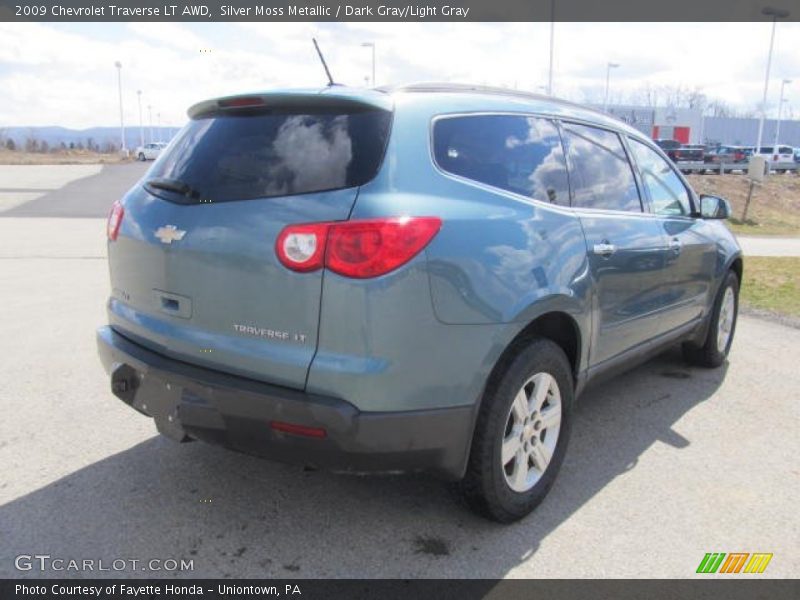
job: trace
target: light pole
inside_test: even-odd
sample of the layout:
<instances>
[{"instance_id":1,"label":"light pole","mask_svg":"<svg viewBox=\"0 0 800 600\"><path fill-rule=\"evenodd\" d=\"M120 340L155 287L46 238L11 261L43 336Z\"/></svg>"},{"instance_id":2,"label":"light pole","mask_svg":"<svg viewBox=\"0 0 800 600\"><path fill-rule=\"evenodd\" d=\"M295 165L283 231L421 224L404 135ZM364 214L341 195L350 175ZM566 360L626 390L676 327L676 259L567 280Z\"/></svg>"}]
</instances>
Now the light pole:
<instances>
[{"instance_id":1,"label":"light pole","mask_svg":"<svg viewBox=\"0 0 800 600\"><path fill-rule=\"evenodd\" d=\"M149 122L149 136L150 142L151 144L154 140L153 135L153 130L152 109L152 105L148 105L147 108L148 108Z\"/></svg>"},{"instance_id":2,"label":"light pole","mask_svg":"<svg viewBox=\"0 0 800 600\"><path fill-rule=\"evenodd\" d=\"M766 68L763 97L761 106L756 146L754 154L760 152L766 109L770 73L776 25L778 19L787 18L791 13L787 10L767 7L762 10L762 14L773 17L769 49Z\"/></svg>"},{"instance_id":3,"label":"light pole","mask_svg":"<svg viewBox=\"0 0 800 600\"><path fill-rule=\"evenodd\" d=\"M786 101L784 97L784 90L786 85L791 83L792 81L787 79L783 79L781 85L780 99L779 101L775 135L774 144L774 153L777 154L778 152L777 148L779 143L779 136L782 113L782 107L784 102Z\"/></svg>"},{"instance_id":4,"label":"light pole","mask_svg":"<svg viewBox=\"0 0 800 600\"><path fill-rule=\"evenodd\" d=\"M143 147L145 143L144 138L144 134L142 112L142 108L141 101L142 91L137 89L138 103L139 118L140 130L140 145Z\"/></svg>"},{"instance_id":5,"label":"light pole","mask_svg":"<svg viewBox=\"0 0 800 600\"><path fill-rule=\"evenodd\" d=\"M121 84L121 73L122 65L119 60L114 63L117 70L118 78L118 89L119 99L120 119L121 141L121 150L123 153L127 153L125 139L125 135L123 111L122 89Z\"/></svg>"},{"instance_id":6,"label":"light pole","mask_svg":"<svg viewBox=\"0 0 800 600\"><path fill-rule=\"evenodd\" d=\"M606 113L608 109L609 91L610 77L610 72L612 68L618 68L620 65L617 63L608 62L607 65L606 81L605 90L605 95L603 109Z\"/></svg>"},{"instance_id":7,"label":"light pole","mask_svg":"<svg viewBox=\"0 0 800 600\"><path fill-rule=\"evenodd\" d=\"M555 0L551 0L551 11L550 34L549 63L549 67L547 91L547 95L552 96L553 92L553 73L554 51L554 34L555 4Z\"/></svg>"},{"instance_id":8,"label":"light pole","mask_svg":"<svg viewBox=\"0 0 800 600\"><path fill-rule=\"evenodd\" d=\"M375 87L376 85L376 50L374 42L365 42L360 45L363 47L367 47L371 48L372 56L372 86Z\"/></svg>"}]
</instances>

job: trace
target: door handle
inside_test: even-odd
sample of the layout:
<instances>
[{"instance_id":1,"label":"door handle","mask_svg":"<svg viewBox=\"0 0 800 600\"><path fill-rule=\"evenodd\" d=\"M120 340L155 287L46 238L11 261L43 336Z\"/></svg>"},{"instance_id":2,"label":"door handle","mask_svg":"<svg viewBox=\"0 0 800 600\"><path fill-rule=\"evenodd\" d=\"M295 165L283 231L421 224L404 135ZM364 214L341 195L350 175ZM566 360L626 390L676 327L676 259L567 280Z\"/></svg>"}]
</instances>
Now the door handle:
<instances>
[{"instance_id":1,"label":"door handle","mask_svg":"<svg viewBox=\"0 0 800 600\"><path fill-rule=\"evenodd\" d=\"M593 245L593 250L594 254L599 255L605 257L609 257L616 252L616 246L605 241L598 244Z\"/></svg>"},{"instance_id":2,"label":"door handle","mask_svg":"<svg viewBox=\"0 0 800 600\"><path fill-rule=\"evenodd\" d=\"M673 253L678 254L681 252L682 246L681 240L677 238L673 238L669 243L669 248Z\"/></svg>"}]
</instances>

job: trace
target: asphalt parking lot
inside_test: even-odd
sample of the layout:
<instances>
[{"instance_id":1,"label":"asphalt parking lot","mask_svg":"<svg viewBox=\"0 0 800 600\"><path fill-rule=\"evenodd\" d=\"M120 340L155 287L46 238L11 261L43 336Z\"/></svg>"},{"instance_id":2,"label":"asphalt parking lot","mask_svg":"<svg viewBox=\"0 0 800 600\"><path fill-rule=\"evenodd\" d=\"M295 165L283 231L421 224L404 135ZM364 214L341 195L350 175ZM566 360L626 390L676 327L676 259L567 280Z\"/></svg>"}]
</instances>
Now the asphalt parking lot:
<instances>
[{"instance_id":1,"label":"asphalt parking lot","mask_svg":"<svg viewBox=\"0 0 800 600\"><path fill-rule=\"evenodd\" d=\"M79 217L105 215L112 200L144 172L141 164L117 166L64 184L0 214L0 355L0 404L5 409L0 434L0 577L61 576L61 572L16 571L13 558L21 554L43 554L70 559L192 559L195 570L178 573L127 571L138 576L275 577L691 577L706 552L769 552L775 555L762 577L795 577L800 570L800 522L795 503L800 494L800 402L800 374L794 361L800 353L800 330L750 317L741 317L729 365L714 372L687 367L674 350L586 393L578 405L570 451L552 493L534 514L516 525L501 526L478 519L457 503L443 484L425 477L349 477L276 464L197 443L177 445L157 436L152 423L114 399L96 355L94 328L104 323L104 302L108 292L103 219ZM4 177L0 189L22 189Z\"/></svg>"}]
</instances>

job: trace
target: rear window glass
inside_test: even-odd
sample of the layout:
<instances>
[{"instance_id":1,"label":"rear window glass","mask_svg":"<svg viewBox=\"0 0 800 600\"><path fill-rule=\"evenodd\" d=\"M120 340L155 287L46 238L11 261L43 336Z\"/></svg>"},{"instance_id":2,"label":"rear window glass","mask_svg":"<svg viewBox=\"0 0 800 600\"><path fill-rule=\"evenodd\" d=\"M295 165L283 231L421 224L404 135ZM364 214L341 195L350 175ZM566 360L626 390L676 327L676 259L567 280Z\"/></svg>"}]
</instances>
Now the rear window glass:
<instances>
[{"instance_id":1,"label":"rear window glass","mask_svg":"<svg viewBox=\"0 0 800 600\"><path fill-rule=\"evenodd\" d=\"M353 187L362 185L374 177L382 161L391 125L391 112L371 109L329 112L316 110L307 112L255 113L251 111L235 111L196 118L186 126L154 165L147 180L163 179L183 185L186 193L166 192L166 198L184 202L207 201L219 202L300 194ZM163 196L164 190L148 186L153 193Z\"/></svg>"},{"instance_id":2,"label":"rear window glass","mask_svg":"<svg viewBox=\"0 0 800 600\"><path fill-rule=\"evenodd\" d=\"M541 201L565 205L569 205L569 190L566 166L558 130L551 120L520 115L476 115L444 118L437 120L434 127L434 153L436 162L440 168L455 175Z\"/></svg>"}]
</instances>

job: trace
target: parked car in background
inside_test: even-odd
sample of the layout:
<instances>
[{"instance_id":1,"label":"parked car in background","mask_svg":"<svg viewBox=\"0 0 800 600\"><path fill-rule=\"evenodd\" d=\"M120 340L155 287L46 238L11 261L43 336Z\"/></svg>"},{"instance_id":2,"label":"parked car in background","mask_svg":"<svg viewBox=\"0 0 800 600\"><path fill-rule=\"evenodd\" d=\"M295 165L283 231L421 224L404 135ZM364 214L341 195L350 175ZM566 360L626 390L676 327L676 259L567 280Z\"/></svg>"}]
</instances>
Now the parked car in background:
<instances>
[{"instance_id":1,"label":"parked car in background","mask_svg":"<svg viewBox=\"0 0 800 600\"><path fill-rule=\"evenodd\" d=\"M720 146L706 152L704 158L704 162L709 165L732 164L742 164L744 169L752 149L742 146ZM725 173L729 173L733 169L725 169Z\"/></svg>"},{"instance_id":2,"label":"parked car in background","mask_svg":"<svg viewBox=\"0 0 800 600\"><path fill-rule=\"evenodd\" d=\"M165 142L151 142L153 143L148 143L143 146L137 147L135 155L138 160L143 161L156 159L167 145Z\"/></svg>"},{"instance_id":3,"label":"parked car in background","mask_svg":"<svg viewBox=\"0 0 800 600\"><path fill-rule=\"evenodd\" d=\"M687 144L683 145L675 151L676 157L678 161L693 162L704 162L706 147L700 144Z\"/></svg>"},{"instance_id":4,"label":"parked car in background","mask_svg":"<svg viewBox=\"0 0 800 600\"><path fill-rule=\"evenodd\" d=\"M794 161L800 163L800 148L795 148L794 151Z\"/></svg>"},{"instance_id":5,"label":"parked car in background","mask_svg":"<svg viewBox=\"0 0 800 600\"><path fill-rule=\"evenodd\" d=\"M682 145L680 141L669 139L654 139L654 143L662 149L673 162L677 162L678 158L675 153L680 149Z\"/></svg>"},{"instance_id":6,"label":"parked car in background","mask_svg":"<svg viewBox=\"0 0 800 600\"><path fill-rule=\"evenodd\" d=\"M756 155L765 157L768 168L783 173L784 169L777 168L782 163L793 163L795 160L794 148L787 145L780 145L776 146L761 146Z\"/></svg>"},{"instance_id":7,"label":"parked car in background","mask_svg":"<svg viewBox=\"0 0 800 600\"><path fill-rule=\"evenodd\" d=\"M471 508L492 519L506 523L523 517L542 501L554 482L567 450L575 399L592 380L627 369L673 344L681 344L688 363L711 368L724 364L734 338L743 261L736 239L723 222L731 208L722 198L696 194L666 155L641 132L605 114L551 98L505 90L443 83L367 90L341 86L210 99L190 108L188 123L148 174L113 206L107 225L111 294L107 304L108 325L97 330L98 349L115 397L153 420L159 432L179 442L197 439L266 457L351 473L431 471L456 483ZM670 472L658 494L675 483Z\"/></svg>"},{"instance_id":8,"label":"parked car in background","mask_svg":"<svg viewBox=\"0 0 800 600\"><path fill-rule=\"evenodd\" d=\"M654 141L667 155L674 163L691 162L701 163L704 161L705 149L705 145L700 145L682 144L675 140L658 139ZM688 169L681 169L684 171L690 170Z\"/></svg>"}]
</instances>

